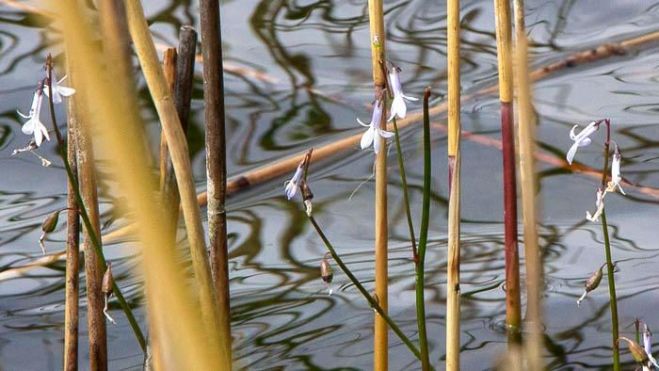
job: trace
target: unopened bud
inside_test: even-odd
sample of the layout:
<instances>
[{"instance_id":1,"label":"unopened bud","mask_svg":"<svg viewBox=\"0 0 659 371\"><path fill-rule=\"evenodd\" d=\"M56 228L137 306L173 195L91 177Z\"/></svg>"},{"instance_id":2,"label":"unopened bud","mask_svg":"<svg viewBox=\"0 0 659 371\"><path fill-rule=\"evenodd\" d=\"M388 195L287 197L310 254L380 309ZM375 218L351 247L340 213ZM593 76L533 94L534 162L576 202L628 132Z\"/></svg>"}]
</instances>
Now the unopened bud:
<instances>
[{"instance_id":1,"label":"unopened bud","mask_svg":"<svg viewBox=\"0 0 659 371\"><path fill-rule=\"evenodd\" d=\"M629 350L631 354L635 361L645 366L647 366L649 359L648 355L643 348L643 347L634 341L625 337L619 337L617 341L623 340L627 342Z\"/></svg>"},{"instance_id":2,"label":"unopened bud","mask_svg":"<svg viewBox=\"0 0 659 371\"><path fill-rule=\"evenodd\" d=\"M312 200L314 196L309 187L306 181L303 181L301 186L302 194L306 211L307 215L310 216L312 215L313 206L311 200Z\"/></svg>"},{"instance_id":3,"label":"unopened bud","mask_svg":"<svg viewBox=\"0 0 659 371\"><path fill-rule=\"evenodd\" d=\"M57 225L59 217L60 210L58 210L48 215L48 217L43 221L41 226L42 232L39 239L39 244L44 256L46 254L45 245L44 241L48 233L50 233L54 231Z\"/></svg>"},{"instance_id":4,"label":"unopened bud","mask_svg":"<svg viewBox=\"0 0 659 371\"><path fill-rule=\"evenodd\" d=\"M328 284L332 282L333 278L333 270L326 256L321 261L320 265L321 277L324 282Z\"/></svg>"},{"instance_id":5,"label":"unopened bud","mask_svg":"<svg viewBox=\"0 0 659 371\"><path fill-rule=\"evenodd\" d=\"M110 262L108 262L106 271L105 271L102 282L102 291L106 296L110 296L112 294L114 281Z\"/></svg>"}]
</instances>

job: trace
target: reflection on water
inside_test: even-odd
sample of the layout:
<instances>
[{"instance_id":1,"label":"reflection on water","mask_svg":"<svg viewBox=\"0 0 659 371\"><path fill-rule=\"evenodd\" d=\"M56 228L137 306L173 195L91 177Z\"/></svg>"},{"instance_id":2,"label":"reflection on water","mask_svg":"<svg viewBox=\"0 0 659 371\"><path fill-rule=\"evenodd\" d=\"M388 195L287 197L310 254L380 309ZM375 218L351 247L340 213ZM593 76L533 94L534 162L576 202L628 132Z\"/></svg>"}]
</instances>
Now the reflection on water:
<instances>
[{"instance_id":1,"label":"reflection on water","mask_svg":"<svg viewBox=\"0 0 659 371\"><path fill-rule=\"evenodd\" d=\"M223 31L227 61L251 74L229 72L226 76L229 135L229 173L237 173L359 130L353 118L368 116L367 105L371 99L370 58L365 1L244 1L223 2ZM319 278L318 265L325 251L297 204L285 201L278 179L230 199L231 274L234 347L238 364L249 369L371 368L372 311L342 273L336 268L332 296ZM593 208L596 179L570 173L552 162L540 162L542 215L541 238L546 265L546 350L551 368L607 368L610 359L607 290L594 291L578 309L575 303L586 277L604 261L600 226L585 221L584 212ZM0 270L27 263L40 254L37 242L42 217L64 205L65 177L59 163L45 170L34 157L10 157L11 151L26 144L15 109L28 107L35 76L47 53L61 54L59 27L48 17L1 6L0 11L0 170ZM623 176L640 185L659 188L659 149L657 89L659 55L654 47L560 73L535 85L536 109L540 116L539 145L549 157L560 159L571 143L566 134L573 123L607 116L613 119L615 137L623 152ZM501 213L500 156L497 148L468 139L464 143L462 360L464 369L489 369L506 346L501 324L505 317ZM61 366L64 283L64 264L59 262L0 284L0 362L10 368L57 369ZM552 62L572 51L655 30L659 4L559 0L528 2L528 23L535 63ZM372 182L365 183L350 200L351 192L372 173L372 154L355 150L312 169L316 215L348 264L367 287L372 286ZM622 334L632 335L632 321L638 317L659 329L656 264L657 199L630 189L626 198L615 194L607 199L617 271ZM423 87L431 85L439 98L445 93L445 5L427 0L386 2L389 56L403 68L402 78L410 95L420 96ZM434 173L431 237L427 260L427 293L431 358L443 368L446 238L445 133L433 131ZM399 180L393 160L390 176L391 258L391 313L410 337L415 338L414 281ZM465 1L463 7L463 89L467 92L496 81L496 57L491 2ZM198 23L197 1L160 1L146 3L152 29L159 44L174 44L179 26ZM116 278L144 324L140 281L135 273L135 247L125 243L106 247ZM463 128L486 137L498 138L498 101L492 96L464 103ZM138 369L143 359L124 319L117 315L120 324L109 327L111 369ZM421 178L420 133L414 128L402 133L414 214L420 216ZM198 65L193 106L191 149L200 188L204 180L202 82ZM418 364L392 334L391 369L414 369ZM115 183L106 179L102 184L102 213L110 219ZM579 160L592 167L601 162L600 146L580 149ZM49 251L63 248L64 226L47 239ZM146 101L142 103L155 139L155 114ZM55 158L53 144L44 145L42 155ZM81 356L86 357L86 342L81 339Z\"/></svg>"}]
</instances>

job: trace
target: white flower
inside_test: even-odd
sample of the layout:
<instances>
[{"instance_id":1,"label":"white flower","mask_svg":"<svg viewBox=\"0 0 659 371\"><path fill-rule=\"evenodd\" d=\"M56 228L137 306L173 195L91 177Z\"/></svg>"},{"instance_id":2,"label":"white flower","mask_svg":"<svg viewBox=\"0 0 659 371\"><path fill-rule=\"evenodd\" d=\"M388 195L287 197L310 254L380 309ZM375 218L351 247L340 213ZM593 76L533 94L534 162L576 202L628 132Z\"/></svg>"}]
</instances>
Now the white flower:
<instances>
[{"instance_id":1,"label":"white flower","mask_svg":"<svg viewBox=\"0 0 659 371\"><path fill-rule=\"evenodd\" d=\"M372 145L373 143L374 151L377 154L380 148L380 140L376 137L376 133L384 139L391 138L394 134L390 132L380 129L380 123L382 118L383 108L383 103L379 98L375 103L370 124L365 124L357 117L357 122L363 126L368 127L368 130L362 135L360 143L361 149L365 149Z\"/></svg>"},{"instance_id":2,"label":"white flower","mask_svg":"<svg viewBox=\"0 0 659 371\"><path fill-rule=\"evenodd\" d=\"M659 368L659 364L658 364L656 359L653 357L652 352L652 338L651 340L652 334L649 328L646 323L644 323L643 340L644 349L648 356L650 362L657 368Z\"/></svg>"},{"instance_id":3,"label":"white flower","mask_svg":"<svg viewBox=\"0 0 659 371\"><path fill-rule=\"evenodd\" d=\"M626 195L620 184L622 177L620 172L621 158L621 154L619 150L618 145L613 141L614 147L614 151L611 169L611 181L608 186L608 190L611 192L615 191L616 186L622 194Z\"/></svg>"},{"instance_id":4,"label":"white flower","mask_svg":"<svg viewBox=\"0 0 659 371\"><path fill-rule=\"evenodd\" d=\"M300 184L299 183L302 177L303 173L303 167L301 163L297 168L296 171L291 179L285 183L285 193L288 199L289 200L293 198L297 192L299 188Z\"/></svg>"},{"instance_id":5,"label":"white flower","mask_svg":"<svg viewBox=\"0 0 659 371\"><path fill-rule=\"evenodd\" d=\"M67 97L71 96L75 93L75 89L68 87L59 85L66 79L66 75L58 81L54 70L52 70L51 75L53 83L52 87L53 95L53 103L58 104L62 102L62 96ZM45 84L44 89L46 96L49 96L49 86Z\"/></svg>"},{"instance_id":6,"label":"white flower","mask_svg":"<svg viewBox=\"0 0 659 371\"><path fill-rule=\"evenodd\" d=\"M604 199L606 192L601 190L603 189L599 188L598 187L596 198L596 207L597 207L596 211L592 216L589 211L586 211L586 217L589 221L593 222L598 221L604 209Z\"/></svg>"},{"instance_id":7,"label":"white flower","mask_svg":"<svg viewBox=\"0 0 659 371\"><path fill-rule=\"evenodd\" d=\"M588 137L598 130L599 126L598 122L592 122L582 130L579 134L575 134L575 130L579 125L574 125L570 133L570 137L574 142L570 148L567 154L566 158L568 163L572 164L575 155L578 147L583 147L588 145L593 141Z\"/></svg>"},{"instance_id":8,"label":"white flower","mask_svg":"<svg viewBox=\"0 0 659 371\"><path fill-rule=\"evenodd\" d=\"M399 73L401 71L399 67L393 66L389 73L389 81L392 93L394 97L392 102L390 116L388 120L392 120L396 115L400 118L405 118L407 110L405 100L412 101L418 101L418 98L408 96L404 94L402 88L400 80Z\"/></svg>"},{"instance_id":9,"label":"white flower","mask_svg":"<svg viewBox=\"0 0 659 371\"><path fill-rule=\"evenodd\" d=\"M42 84L40 84L37 90L34 94L32 105L28 115L26 115L17 110L17 113L22 117L29 120L24 123L21 130L25 135L33 135L37 147L41 145L44 137L48 140L50 139L48 131L44 125L40 120L40 113L43 100Z\"/></svg>"}]
</instances>

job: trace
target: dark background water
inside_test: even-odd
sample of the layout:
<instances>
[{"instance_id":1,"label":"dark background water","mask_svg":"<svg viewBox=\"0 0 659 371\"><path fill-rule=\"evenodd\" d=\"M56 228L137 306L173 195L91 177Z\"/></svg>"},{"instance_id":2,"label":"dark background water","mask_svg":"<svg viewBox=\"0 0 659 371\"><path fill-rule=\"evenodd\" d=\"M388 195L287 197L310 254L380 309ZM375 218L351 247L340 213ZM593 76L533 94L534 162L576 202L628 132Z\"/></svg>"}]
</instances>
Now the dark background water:
<instances>
[{"instance_id":1,"label":"dark background water","mask_svg":"<svg viewBox=\"0 0 659 371\"><path fill-rule=\"evenodd\" d=\"M367 105L372 98L366 1L241 1L222 2L224 50L227 63L264 74L225 74L230 176L362 130L354 117L369 118ZM318 264L325 250L296 203L285 201L282 177L229 199L230 255L234 348L237 365L251 369L372 368L372 312L354 287L337 268L331 297L319 277ZM541 161L541 244L545 253L546 362L554 369L610 368L610 326L607 289L601 286L578 309L575 302L587 277L604 261L600 224L585 221L585 210L594 210L596 179ZM62 54L58 21L0 4L0 270L30 262L41 255L37 242L44 216L65 204L65 174L58 160L48 169L31 155L10 157L12 150L26 144L15 109L28 110L38 73L47 53ZM538 141L543 153L560 160L571 144L568 133L572 125L604 117L613 118L613 137L623 150L623 175L635 184L659 188L659 88L659 48L653 44L622 56L562 71L534 85L535 107L539 115ZM506 346L502 323L505 319L503 278L501 161L499 149L466 139L463 143L462 364L464 370L490 369ZM62 365L64 281L64 262L32 271L26 276L0 282L0 363L4 369L59 369ZM529 1L527 23L534 66L555 61L575 51L657 30L659 2L557 1ZM657 199L628 187L628 196L610 195L606 200L614 252L622 334L633 336L633 319L640 318L659 330L658 298ZM366 182L351 199L351 192L371 175L373 155L357 148L312 168L316 216L359 279L371 288L373 273L373 182ZM406 93L420 98L424 86L432 86L439 99L445 94L446 57L445 4L440 1L386 1L387 46L389 59L401 66ZM445 132L434 129L432 222L427 260L429 333L433 362L443 369L446 236ZM394 151L390 152L390 312L410 337L416 338L413 270ZM496 57L492 2L462 1L462 86L465 93L497 82ZM154 36L160 45L175 45L179 26L199 23L197 1L150 1L145 4ZM105 247L120 285L144 322L139 271L134 270L139 250L128 242ZM118 326L108 326L110 369L140 369L143 357L123 315L114 307ZM499 108L496 96L466 102L461 109L464 129L498 140ZM203 120L201 66L197 65L190 146L199 189L204 189ZM416 126L402 133L415 220L420 216L421 174L420 132ZM391 333L391 369L416 369L419 364ZM119 195L113 180L104 178L100 185L103 218L110 221L113 198ZM592 146L580 149L577 160L594 168L601 165L601 132ZM145 87L141 84L143 113L156 144L158 124ZM50 252L62 250L66 231L63 225L46 242ZM86 358L85 315L81 315L81 358ZM55 159L52 141L39 149L44 156ZM632 356L622 355L631 370Z\"/></svg>"}]
</instances>

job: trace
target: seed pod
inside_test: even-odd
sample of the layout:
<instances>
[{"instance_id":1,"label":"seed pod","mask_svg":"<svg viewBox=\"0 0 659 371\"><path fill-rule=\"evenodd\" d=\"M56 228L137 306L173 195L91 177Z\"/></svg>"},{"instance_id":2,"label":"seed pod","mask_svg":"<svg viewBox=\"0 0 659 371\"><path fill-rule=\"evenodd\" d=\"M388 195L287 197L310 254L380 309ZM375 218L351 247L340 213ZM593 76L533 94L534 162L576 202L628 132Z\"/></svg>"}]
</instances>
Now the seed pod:
<instances>
[{"instance_id":1,"label":"seed pod","mask_svg":"<svg viewBox=\"0 0 659 371\"><path fill-rule=\"evenodd\" d=\"M627 342L629 350L631 354L635 361L645 366L648 364L649 359L648 355L643 348L643 347L634 341L625 337L619 337L617 341L623 340Z\"/></svg>"},{"instance_id":2,"label":"seed pod","mask_svg":"<svg viewBox=\"0 0 659 371\"><path fill-rule=\"evenodd\" d=\"M111 264L108 262L106 271L105 271L102 282L102 292L107 296L111 295L113 291L113 285L114 281L112 273Z\"/></svg>"},{"instance_id":3,"label":"seed pod","mask_svg":"<svg viewBox=\"0 0 659 371\"><path fill-rule=\"evenodd\" d=\"M588 292L595 290L599 285L602 279L603 275L602 269L603 267L602 265L597 271L592 274L586 282L585 286L585 290Z\"/></svg>"},{"instance_id":4,"label":"seed pod","mask_svg":"<svg viewBox=\"0 0 659 371\"><path fill-rule=\"evenodd\" d=\"M59 217L59 214L61 210L57 210L49 215L48 216L42 223L41 228L44 233L50 233L54 231L57 225Z\"/></svg>"},{"instance_id":5,"label":"seed pod","mask_svg":"<svg viewBox=\"0 0 659 371\"><path fill-rule=\"evenodd\" d=\"M333 278L333 270L327 258L325 256L321 261L320 265L321 277L324 282L328 284L332 282Z\"/></svg>"}]
</instances>

